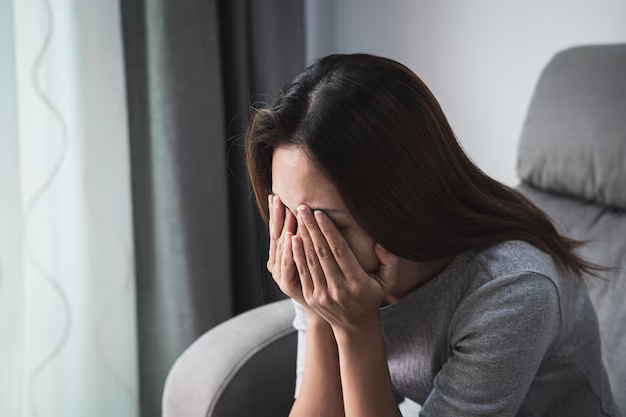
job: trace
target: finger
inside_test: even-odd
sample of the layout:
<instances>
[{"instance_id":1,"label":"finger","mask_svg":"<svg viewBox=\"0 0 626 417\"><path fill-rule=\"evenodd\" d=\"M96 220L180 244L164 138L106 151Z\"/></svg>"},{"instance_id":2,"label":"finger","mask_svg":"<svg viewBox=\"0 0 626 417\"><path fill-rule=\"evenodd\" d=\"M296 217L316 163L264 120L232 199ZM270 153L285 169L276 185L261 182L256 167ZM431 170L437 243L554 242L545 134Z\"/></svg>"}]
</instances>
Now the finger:
<instances>
[{"instance_id":1,"label":"finger","mask_svg":"<svg viewBox=\"0 0 626 417\"><path fill-rule=\"evenodd\" d=\"M289 209L285 209L285 225L286 225L285 229L295 235L297 231L297 221L294 215Z\"/></svg>"},{"instance_id":2,"label":"finger","mask_svg":"<svg viewBox=\"0 0 626 417\"><path fill-rule=\"evenodd\" d=\"M274 217L273 218L274 234L276 238L278 238L284 226L284 221L285 209L283 204L278 195L274 195L274 203L273 207L274 213L273 212Z\"/></svg>"},{"instance_id":3,"label":"finger","mask_svg":"<svg viewBox=\"0 0 626 417\"><path fill-rule=\"evenodd\" d=\"M275 277L278 281L280 286L282 283L282 260L284 252L284 243L285 237L282 233L277 240L276 261L274 265L274 269L273 273Z\"/></svg>"},{"instance_id":4,"label":"finger","mask_svg":"<svg viewBox=\"0 0 626 417\"><path fill-rule=\"evenodd\" d=\"M306 263L312 280L314 289L322 291L326 289L327 285L323 270L318 259L314 246L307 228L303 222L302 214L298 210L298 224L301 237L305 263Z\"/></svg>"},{"instance_id":5,"label":"finger","mask_svg":"<svg viewBox=\"0 0 626 417\"><path fill-rule=\"evenodd\" d=\"M282 235L282 231L284 228L284 208L277 195L272 195L272 221L271 242L274 241L274 250L270 252L273 253L273 257L271 259L272 263L270 265L272 272L275 265L278 260L277 257L277 253L281 250L279 249L280 239L284 237ZM272 245L270 242L270 248Z\"/></svg>"},{"instance_id":6,"label":"finger","mask_svg":"<svg viewBox=\"0 0 626 417\"><path fill-rule=\"evenodd\" d=\"M271 239L272 220L272 194L268 194L268 198L267 196L268 202L268 228L269 226L268 234L270 237Z\"/></svg>"},{"instance_id":7,"label":"finger","mask_svg":"<svg viewBox=\"0 0 626 417\"><path fill-rule=\"evenodd\" d=\"M383 289L387 290L392 288L397 279L398 262L399 258L395 255L387 250L378 242L375 246L375 252L381 263L381 265L377 274L382 281Z\"/></svg>"},{"instance_id":8,"label":"finger","mask_svg":"<svg viewBox=\"0 0 626 417\"><path fill-rule=\"evenodd\" d=\"M274 235L273 228L273 196L274 195L270 194L268 196L269 223L269 234L270 240L268 261L267 265L267 269L271 272L273 271L273 267L275 262L276 244L276 239Z\"/></svg>"},{"instance_id":9,"label":"finger","mask_svg":"<svg viewBox=\"0 0 626 417\"><path fill-rule=\"evenodd\" d=\"M274 208L275 218L279 218L278 225L275 230L276 234L277 249L276 262L280 264L282 262L282 258L284 254L285 246L285 242L286 232L288 231L287 226L288 226L285 220L286 209L280 200L278 196L274 196L275 200ZM279 265L278 269L278 273L281 274L282 265Z\"/></svg>"},{"instance_id":10,"label":"finger","mask_svg":"<svg viewBox=\"0 0 626 417\"><path fill-rule=\"evenodd\" d=\"M289 226L290 228L288 214L289 216L290 212L282 203L279 203L282 209L282 213L283 215L280 233L279 242L281 238L282 240L282 246L284 252L285 246L285 240L286 234L290 231Z\"/></svg>"},{"instance_id":11,"label":"finger","mask_svg":"<svg viewBox=\"0 0 626 417\"><path fill-rule=\"evenodd\" d=\"M311 240L318 259L326 278L327 286L332 280L334 285L346 280L342 272L337 263L326 239L319 227L316 220L313 215L312 211L306 206L300 206L298 210L303 220Z\"/></svg>"},{"instance_id":12,"label":"finger","mask_svg":"<svg viewBox=\"0 0 626 417\"><path fill-rule=\"evenodd\" d=\"M339 267L347 281L355 280L364 276L363 270L354 253L343 236L336 227L330 218L320 210L316 210L314 216L320 231L324 237L334 257L334 262Z\"/></svg>"},{"instance_id":13,"label":"finger","mask_svg":"<svg viewBox=\"0 0 626 417\"><path fill-rule=\"evenodd\" d=\"M306 259L301 237L297 236L293 236L291 239L292 245L292 251L294 262L298 272L300 282L302 287L303 293L309 296L313 293L314 287L314 283L311 276Z\"/></svg>"},{"instance_id":14,"label":"finger","mask_svg":"<svg viewBox=\"0 0 626 417\"><path fill-rule=\"evenodd\" d=\"M283 253L282 266L282 273L284 278L284 282L288 287L292 288L295 286L300 284L299 280L297 279L296 268L293 257L292 243L293 235L291 232L287 232L285 242ZM295 276L295 282L293 282Z\"/></svg>"}]
</instances>

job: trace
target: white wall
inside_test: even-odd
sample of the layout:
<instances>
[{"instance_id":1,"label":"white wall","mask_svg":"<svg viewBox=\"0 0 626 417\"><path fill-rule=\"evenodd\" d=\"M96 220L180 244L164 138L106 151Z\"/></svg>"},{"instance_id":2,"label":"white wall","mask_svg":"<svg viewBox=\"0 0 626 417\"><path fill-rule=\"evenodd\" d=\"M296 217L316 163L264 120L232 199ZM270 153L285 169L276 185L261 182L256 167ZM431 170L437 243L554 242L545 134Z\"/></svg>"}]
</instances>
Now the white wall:
<instances>
[{"instance_id":1,"label":"white wall","mask_svg":"<svg viewBox=\"0 0 626 417\"><path fill-rule=\"evenodd\" d=\"M532 0L509 2L498 0L455 1L399 0L307 0L307 64L313 58L332 53L367 52L396 59L411 68L431 89L441 104L462 146L479 167L492 177L509 185L518 184L515 170L517 143L533 89L543 67L556 52L573 45L626 42L626 0Z\"/></svg>"}]
</instances>

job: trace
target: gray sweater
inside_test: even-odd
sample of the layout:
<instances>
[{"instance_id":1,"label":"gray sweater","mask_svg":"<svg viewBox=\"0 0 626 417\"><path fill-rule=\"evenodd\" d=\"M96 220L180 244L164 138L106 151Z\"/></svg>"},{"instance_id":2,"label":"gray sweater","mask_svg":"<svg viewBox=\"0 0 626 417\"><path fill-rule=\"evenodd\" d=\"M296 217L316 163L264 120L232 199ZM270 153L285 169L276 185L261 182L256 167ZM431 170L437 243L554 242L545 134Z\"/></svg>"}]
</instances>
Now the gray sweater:
<instances>
[{"instance_id":1,"label":"gray sweater","mask_svg":"<svg viewBox=\"0 0 626 417\"><path fill-rule=\"evenodd\" d=\"M520 241L508 241L494 245L479 253L471 251L458 255L440 274L393 304L379 308L388 364L394 392L399 402L406 397L421 405L420 416L442 417L461 416L565 416L569 417L620 416L614 401L602 360L597 318L584 286L570 276L559 274L550 256L534 246ZM306 313L300 304L292 300L296 313L293 323L298 332L296 397L299 392L303 376L306 341Z\"/></svg>"}]
</instances>

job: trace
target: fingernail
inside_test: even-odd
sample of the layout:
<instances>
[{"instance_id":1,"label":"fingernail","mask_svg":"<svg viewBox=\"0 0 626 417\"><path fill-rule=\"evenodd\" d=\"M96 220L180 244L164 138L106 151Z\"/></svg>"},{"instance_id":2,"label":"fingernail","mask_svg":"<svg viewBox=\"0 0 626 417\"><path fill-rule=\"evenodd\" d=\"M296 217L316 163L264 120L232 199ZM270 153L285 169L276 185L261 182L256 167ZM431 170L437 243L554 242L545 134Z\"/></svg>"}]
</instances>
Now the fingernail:
<instances>
[{"instance_id":1,"label":"fingernail","mask_svg":"<svg viewBox=\"0 0 626 417\"><path fill-rule=\"evenodd\" d=\"M322 217L322 212L319 210L315 210L314 213L314 215L317 221L320 222L322 221L323 215Z\"/></svg>"},{"instance_id":2,"label":"fingernail","mask_svg":"<svg viewBox=\"0 0 626 417\"><path fill-rule=\"evenodd\" d=\"M298 212L302 217L302 219L305 219L308 214L308 211L307 211L305 206L302 206L298 208Z\"/></svg>"}]
</instances>

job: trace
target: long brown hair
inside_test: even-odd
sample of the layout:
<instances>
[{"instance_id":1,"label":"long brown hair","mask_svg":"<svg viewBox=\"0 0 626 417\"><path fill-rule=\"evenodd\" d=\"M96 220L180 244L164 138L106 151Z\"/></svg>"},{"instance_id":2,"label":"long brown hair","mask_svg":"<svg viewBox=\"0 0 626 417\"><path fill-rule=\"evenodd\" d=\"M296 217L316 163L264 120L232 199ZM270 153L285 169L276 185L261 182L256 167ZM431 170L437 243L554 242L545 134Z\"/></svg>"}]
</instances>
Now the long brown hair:
<instances>
[{"instance_id":1,"label":"long brown hair","mask_svg":"<svg viewBox=\"0 0 626 417\"><path fill-rule=\"evenodd\" d=\"M366 232L394 254L415 261L427 261L472 250L478 250L505 240L523 240L550 254L559 268L572 272L579 278L586 274L597 276L596 271L608 269L583 260L574 250L584 243L560 235L548 217L517 191L487 176L466 155L459 144L437 100L418 76L405 66L389 58L363 53L335 54L316 59L307 68L284 85L269 106L256 110L245 134L248 172L263 219L268 222L267 196L271 191L273 150L278 146L295 146L303 150L337 188L351 214Z\"/></svg>"}]
</instances>

